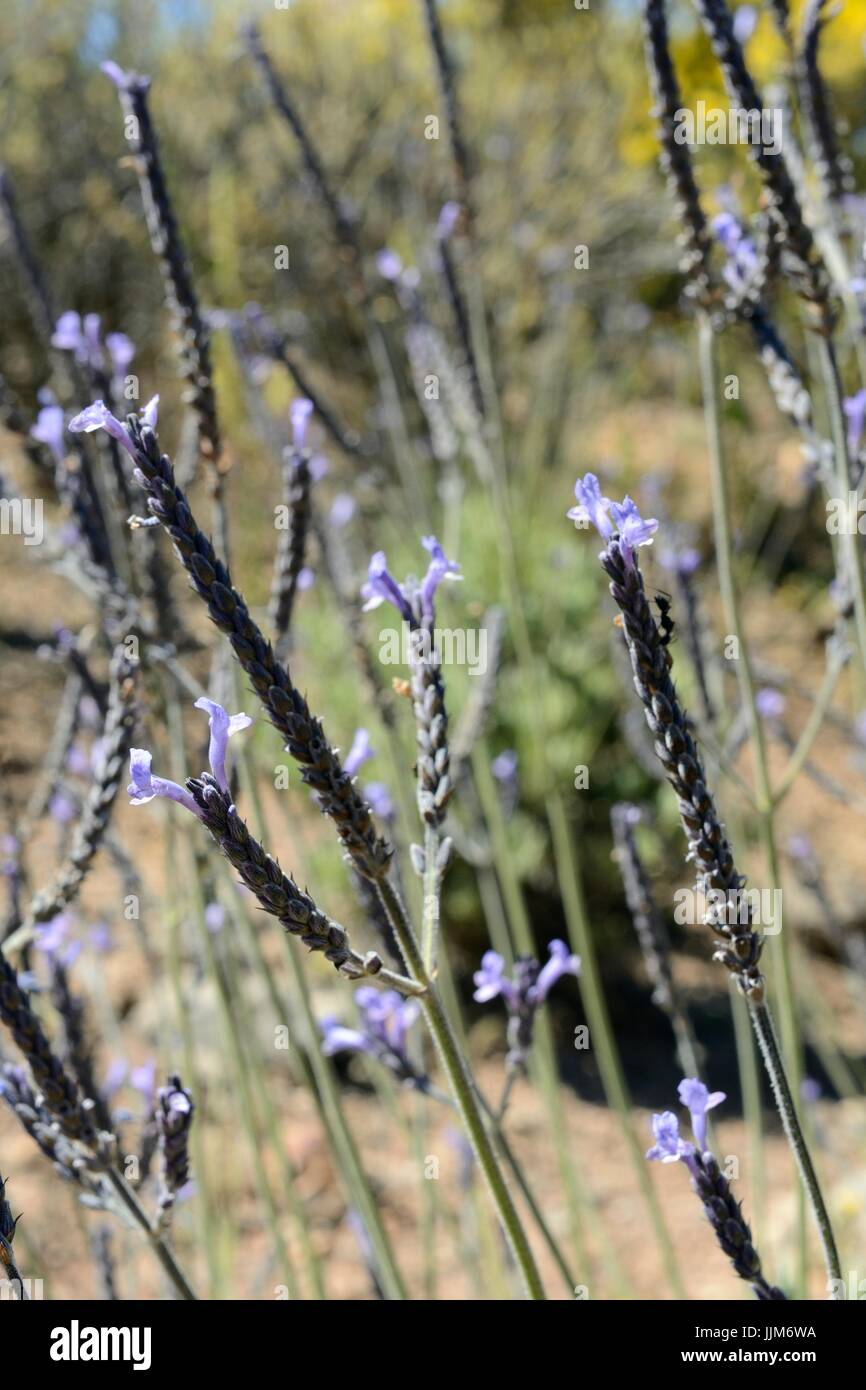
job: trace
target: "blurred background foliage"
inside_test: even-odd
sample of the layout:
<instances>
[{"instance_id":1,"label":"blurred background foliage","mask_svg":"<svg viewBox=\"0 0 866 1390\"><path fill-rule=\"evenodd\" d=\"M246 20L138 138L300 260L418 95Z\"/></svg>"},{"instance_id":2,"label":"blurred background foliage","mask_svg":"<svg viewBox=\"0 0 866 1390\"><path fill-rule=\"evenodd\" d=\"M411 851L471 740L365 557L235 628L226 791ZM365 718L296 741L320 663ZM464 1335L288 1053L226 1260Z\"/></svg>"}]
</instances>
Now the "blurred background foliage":
<instances>
[{"instance_id":1,"label":"blurred background foliage","mask_svg":"<svg viewBox=\"0 0 866 1390\"><path fill-rule=\"evenodd\" d=\"M592 541L573 533L565 518L575 475L593 467L614 487L663 504L706 542L708 508L690 322L681 312L675 227L658 169L637 5L596 0L583 12L560 0L443 0L440 13L457 69L474 168L483 279L512 485L516 557L534 648L540 656L550 755L561 788L571 789L576 765L591 766L590 786L568 795L607 969L618 970L629 932L610 855L608 808L615 799L656 800L656 786L623 739L620 714L628 707ZM175 448L180 428L179 390L159 272L149 247L135 174L125 161L119 105L98 64L108 57L153 76L152 111L202 303L225 310L258 300L288 333L312 379L356 430L377 426L376 391L363 331L325 215L310 190L297 149L276 117L238 37L239 20L254 17L337 186L358 212L367 253L389 246L419 269L435 317L448 332L448 312L430 264L432 227L453 186L446 139L424 140L425 117L442 112L420 5L412 0L297 0L288 6L136 0L6 0L0 15L0 153L56 308L100 313L105 329L126 331L138 345L143 397L162 392L162 442ZM266 601L279 479L247 417L242 383L227 340L215 335L219 403L233 461L228 490L237 578L255 605ZM800 505L790 433L775 415L763 376L750 360L731 432L743 545L757 543L753 595L762 592L761 539L778 511ZM302 597L294 670L337 745L347 748L355 726L369 722L332 602L321 583ZM332 449L323 494L350 489L359 505L350 538L359 583L370 551L384 546L397 574L420 568L422 519L405 528L385 463L355 463ZM474 620L500 596L500 561L489 496L466 470L456 546L466 582L448 593L446 621ZM542 937L558 934L562 921L543 812L543 782L525 756L512 847ZM0 255L4 326L0 370L29 412L49 374L49 360L34 331L9 243ZM860 172L866 151L862 113L863 9L849 2L829 26L823 51L837 111L852 127L849 149ZM794 539L774 602L821 619L829 560L805 523ZM718 71L691 6L675 5L676 57L686 100L724 103ZM507 651L488 749L526 751L534 710L523 697ZM486 943L471 876L457 871L448 884L446 910L468 966ZM702 149L697 166L710 191L725 182L752 208L756 188L741 150ZM646 847L669 889L684 876L672 797L658 796L659 831ZM748 51L758 76L770 89L785 79L785 58L768 14L762 11ZM373 305L411 399L396 302L385 282ZM311 860L323 896L347 891L330 841ZM437 531L443 514L418 410L409 413ZM293 393L289 380L275 370L264 385L269 405L283 419ZM61 616L35 604L34 621L46 635ZM458 675L450 693L457 713L472 684ZM590 247L590 270L574 269L574 247ZM290 248L290 270L274 270L274 247ZM275 752L269 731L260 732L262 767ZM746 361L736 332L729 353Z\"/></svg>"}]
</instances>

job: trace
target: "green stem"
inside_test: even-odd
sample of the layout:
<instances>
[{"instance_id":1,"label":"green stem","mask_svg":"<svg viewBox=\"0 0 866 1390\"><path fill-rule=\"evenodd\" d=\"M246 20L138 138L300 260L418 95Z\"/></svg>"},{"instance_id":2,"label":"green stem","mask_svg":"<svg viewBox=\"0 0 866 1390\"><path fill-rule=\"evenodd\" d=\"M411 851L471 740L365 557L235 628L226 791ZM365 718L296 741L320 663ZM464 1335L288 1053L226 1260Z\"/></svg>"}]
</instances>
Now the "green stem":
<instances>
[{"instance_id":1,"label":"green stem","mask_svg":"<svg viewBox=\"0 0 866 1390\"><path fill-rule=\"evenodd\" d=\"M434 986L427 975L421 953L401 901L386 877L376 883L381 903L389 918L410 976L427 988L420 1001L429 1028L449 1080L454 1098L495 1204L513 1255L521 1272L528 1296L534 1300L544 1300L546 1296L526 1235L504 1179L482 1115L474 1084L457 1044L446 1014Z\"/></svg>"},{"instance_id":2,"label":"green stem","mask_svg":"<svg viewBox=\"0 0 866 1390\"><path fill-rule=\"evenodd\" d=\"M178 1265L171 1250L153 1227L147 1215L123 1177L117 1170L110 1166L105 1169L105 1174L119 1198L135 1222L145 1234L151 1247L180 1298L189 1301L196 1301L196 1296L182 1271Z\"/></svg>"}]
</instances>

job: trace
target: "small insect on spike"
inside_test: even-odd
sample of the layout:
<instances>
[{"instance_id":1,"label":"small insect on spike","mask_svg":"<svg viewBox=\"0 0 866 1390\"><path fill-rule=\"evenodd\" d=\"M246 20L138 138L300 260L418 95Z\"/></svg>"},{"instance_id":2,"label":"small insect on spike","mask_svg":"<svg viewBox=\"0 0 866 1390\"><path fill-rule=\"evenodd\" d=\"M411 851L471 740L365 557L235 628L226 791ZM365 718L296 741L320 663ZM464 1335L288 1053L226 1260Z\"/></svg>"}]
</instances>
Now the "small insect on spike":
<instances>
[{"instance_id":1,"label":"small insect on spike","mask_svg":"<svg viewBox=\"0 0 866 1390\"><path fill-rule=\"evenodd\" d=\"M654 600L659 613L660 643L666 650L674 639L675 624L673 618L669 615L672 601L670 595L660 592ZM669 669L672 662L670 651L665 652Z\"/></svg>"}]
</instances>

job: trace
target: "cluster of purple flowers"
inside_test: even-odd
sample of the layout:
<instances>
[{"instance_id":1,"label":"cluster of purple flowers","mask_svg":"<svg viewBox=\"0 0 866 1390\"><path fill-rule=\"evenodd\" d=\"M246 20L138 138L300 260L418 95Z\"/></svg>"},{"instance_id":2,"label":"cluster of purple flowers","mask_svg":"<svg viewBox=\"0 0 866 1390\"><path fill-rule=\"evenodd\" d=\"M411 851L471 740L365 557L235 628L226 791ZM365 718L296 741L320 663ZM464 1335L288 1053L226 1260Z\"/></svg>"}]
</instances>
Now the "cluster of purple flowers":
<instances>
[{"instance_id":1,"label":"cluster of purple flowers","mask_svg":"<svg viewBox=\"0 0 866 1390\"><path fill-rule=\"evenodd\" d=\"M633 552L638 547L651 544L659 523L655 518L642 518L635 502L627 495L620 504L602 496L597 476L588 472L583 478L578 478L574 489L577 505L568 511L567 516L579 527L584 528L591 523L606 541L616 539L626 565L633 564Z\"/></svg>"},{"instance_id":2,"label":"cluster of purple flowers","mask_svg":"<svg viewBox=\"0 0 866 1390\"><path fill-rule=\"evenodd\" d=\"M77 362L96 374L104 374L109 370L112 377L121 379L136 355L136 348L128 336L120 332L108 333L103 340L99 315L90 313L83 316L74 311L67 311L61 315L56 324L51 340L53 347L73 353Z\"/></svg>"},{"instance_id":3,"label":"cluster of purple flowers","mask_svg":"<svg viewBox=\"0 0 866 1390\"><path fill-rule=\"evenodd\" d=\"M394 990L382 991L370 985L357 988L354 996L361 1022L360 1028L350 1028L331 1015L321 1021L320 1026L323 1035L322 1050L328 1057L342 1052L361 1053L375 1058L394 1072L399 1079L417 1086L425 1085L425 1079L419 1074L408 1055L409 1031L419 1016L420 1006L416 1000L408 999Z\"/></svg>"},{"instance_id":4,"label":"cluster of purple flowers","mask_svg":"<svg viewBox=\"0 0 866 1390\"><path fill-rule=\"evenodd\" d=\"M535 1015L558 980L566 975L579 976L581 966L580 957L570 953L566 944L559 939L549 942L549 960L541 967L536 959L521 957L515 961L513 978L507 977L505 959L494 950L487 951L482 958L480 969L474 973L475 1002L484 1003L498 997L503 998L508 1014L508 1035L509 1049L506 1060L507 1070L525 1070L532 1045Z\"/></svg>"},{"instance_id":5,"label":"cluster of purple flowers","mask_svg":"<svg viewBox=\"0 0 866 1390\"><path fill-rule=\"evenodd\" d=\"M376 552L370 560L367 580L360 590L364 601L364 611L371 611L386 601L391 603L406 622L413 627L419 623L431 629L434 621L434 599L439 586L444 579L462 579L459 564L447 558L436 537L431 535L422 538L422 544L431 556L426 574L420 584L410 579L400 586L388 570L386 556L383 551ZM416 599L420 608L417 614L414 606Z\"/></svg>"},{"instance_id":6,"label":"cluster of purple flowers","mask_svg":"<svg viewBox=\"0 0 866 1390\"><path fill-rule=\"evenodd\" d=\"M148 750L135 748L130 751L130 768L131 782L128 788L131 805L142 805L158 797L169 799L184 807L200 818L201 812L191 792L173 781L153 776L151 772L152 755ZM210 729L209 760L212 774L223 792L229 791L226 763L228 741L233 735L252 725L252 719L241 712L230 717L221 705L202 696L195 703L195 707L208 712Z\"/></svg>"}]
</instances>

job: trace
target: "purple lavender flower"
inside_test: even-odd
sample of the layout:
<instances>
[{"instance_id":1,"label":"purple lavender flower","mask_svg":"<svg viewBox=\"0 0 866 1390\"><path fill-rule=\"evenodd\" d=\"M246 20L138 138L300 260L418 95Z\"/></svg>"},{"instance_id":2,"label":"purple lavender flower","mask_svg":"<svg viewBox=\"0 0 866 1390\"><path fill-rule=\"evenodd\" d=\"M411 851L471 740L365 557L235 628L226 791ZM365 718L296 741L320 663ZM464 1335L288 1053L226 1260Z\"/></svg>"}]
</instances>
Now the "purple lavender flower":
<instances>
[{"instance_id":1,"label":"purple lavender flower","mask_svg":"<svg viewBox=\"0 0 866 1390\"><path fill-rule=\"evenodd\" d=\"M210 933L216 933L220 931L224 925L225 915L225 910L221 904L217 902L211 902L205 907L204 916L205 925Z\"/></svg>"},{"instance_id":2,"label":"purple lavender flower","mask_svg":"<svg viewBox=\"0 0 866 1390\"><path fill-rule=\"evenodd\" d=\"M633 564L633 551L639 546L651 544L653 536L658 527L658 521L653 518L643 519L635 502L627 495L620 505L601 495L598 479L589 472L584 478L576 480L574 489L578 505L570 510L566 515L582 528L590 522L607 542L617 535L621 552L627 565Z\"/></svg>"},{"instance_id":3,"label":"purple lavender flower","mask_svg":"<svg viewBox=\"0 0 866 1390\"><path fill-rule=\"evenodd\" d=\"M438 240L444 242L450 239L459 221L462 209L460 204L454 201L447 201L442 207L437 221L436 234Z\"/></svg>"},{"instance_id":4,"label":"purple lavender flower","mask_svg":"<svg viewBox=\"0 0 866 1390\"><path fill-rule=\"evenodd\" d=\"M58 465L63 463L66 453L64 445L64 413L62 407L55 403L46 403L38 412L36 421L30 431L30 436L47 447Z\"/></svg>"},{"instance_id":5,"label":"purple lavender flower","mask_svg":"<svg viewBox=\"0 0 866 1390\"><path fill-rule=\"evenodd\" d=\"M113 373L116 377L122 377L133 360L136 354L136 347L126 334L115 332L106 335L105 342L111 361Z\"/></svg>"},{"instance_id":6,"label":"purple lavender flower","mask_svg":"<svg viewBox=\"0 0 866 1390\"><path fill-rule=\"evenodd\" d=\"M733 16L733 31L735 37L741 45L746 44L753 34L757 26L759 17L755 8L749 4L742 4L736 10Z\"/></svg>"},{"instance_id":7,"label":"purple lavender flower","mask_svg":"<svg viewBox=\"0 0 866 1390\"><path fill-rule=\"evenodd\" d=\"M698 1078L685 1078L679 1083L678 1092L680 1101L690 1112L692 1128L699 1149L702 1153L706 1149L707 1112L721 1103L726 1099L726 1093L719 1092L710 1093L705 1085Z\"/></svg>"},{"instance_id":8,"label":"purple lavender flower","mask_svg":"<svg viewBox=\"0 0 866 1390\"><path fill-rule=\"evenodd\" d=\"M734 291L742 290L758 269L758 257L753 241L745 235L737 218L731 212L724 212L713 219L712 226L715 234L726 254L728 259L723 271L725 279Z\"/></svg>"},{"instance_id":9,"label":"purple lavender flower","mask_svg":"<svg viewBox=\"0 0 866 1390\"><path fill-rule=\"evenodd\" d=\"M382 550L372 556L368 569L368 579L362 587L361 594L365 600L363 611L371 611L386 601L392 603L405 621L411 624L413 620L412 610L402 590L388 570L386 556Z\"/></svg>"},{"instance_id":10,"label":"purple lavender flower","mask_svg":"<svg viewBox=\"0 0 866 1390\"><path fill-rule=\"evenodd\" d=\"M333 527L341 528L347 524L355 514L356 506L354 499L349 493L341 492L334 497L329 513L329 522Z\"/></svg>"},{"instance_id":11,"label":"purple lavender flower","mask_svg":"<svg viewBox=\"0 0 866 1390\"><path fill-rule=\"evenodd\" d=\"M670 1163L680 1161L688 1161L694 1156L694 1147L679 1136L679 1123L675 1114L671 1112L653 1113L651 1125L655 1143L646 1153L647 1159Z\"/></svg>"},{"instance_id":12,"label":"purple lavender flower","mask_svg":"<svg viewBox=\"0 0 866 1390\"><path fill-rule=\"evenodd\" d=\"M67 824L74 820L77 813L77 804L62 788L54 792L49 802L48 809L50 816L61 825Z\"/></svg>"},{"instance_id":13,"label":"purple lavender flower","mask_svg":"<svg viewBox=\"0 0 866 1390\"><path fill-rule=\"evenodd\" d=\"M49 957L62 957L72 944L68 940L69 934L75 924L71 913L60 913L46 923L37 926L35 932L35 945L38 950Z\"/></svg>"},{"instance_id":14,"label":"purple lavender flower","mask_svg":"<svg viewBox=\"0 0 866 1390\"><path fill-rule=\"evenodd\" d=\"M847 443L849 455L853 460L857 457L866 419L866 388L862 388L851 397L844 398L843 407L848 423Z\"/></svg>"},{"instance_id":15,"label":"purple lavender flower","mask_svg":"<svg viewBox=\"0 0 866 1390\"><path fill-rule=\"evenodd\" d=\"M474 973L473 979L476 988L473 996L476 1002L484 1003L500 996L504 998L507 1005L516 1001L516 992L513 983L505 974L505 960L501 955L493 950L489 950L483 955L479 970Z\"/></svg>"},{"instance_id":16,"label":"purple lavender flower","mask_svg":"<svg viewBox=\"0 0 866 1390\"><path fill-rule=\"evenodd\" d=\"M95 950L103 954L107 953L113 949L113 938L109 925L104 922L97 922L88 930L88 938L91 945Z\"/></svg>"},{"instance_id":17,"label":"purple lavender flower","mask_svg":"<svg viewBox=\"0 0 866 1390\"><path fill-rule=\"evenodd\" d=\"M149 1059L148 1061L132 1069L129 1076L129 1083L142 1097L147 1108L151 1108L153 1102L155 1089L156 1065L155 1060Z\"/></svg>"},{"instance_id":18,"label":"purple lavender flower","mask_svg":"<svg viewBox=\"0 0 866 1390\"><path fill-rule=\"evenodd\" d=\"M505 1063L509 1071L525 1071L533 1040L535 1015L557 980L566 974L579 975L580 959L570 953L563 941L555 940L549 944L550 959L541 970L535 959L521 957L515 961L513 981L505 975L505 961L496 951L487 951L482 959L481 967L474 975L475 990L474 997L478 1003L502 996L508 1012L508 1051Z\"/></svg>"},{"instance_id":19,"label":"purple lavender flower","mask_svg":"<svg viewBox=\"0 0 866 1390\"><path fill-rule=\"evenodd\" d=\"M552 987L566 975L579 976L581 967L580 957L570 952L566 944L561 940L555 939L549 943L549 959L541 969L534 987L534 999L538 1007L544 1003Z\"/></svg>"},{"instance_id":20,"label":"purple lavender flower","mask_svg":"<svg viewBox=\"0 0 866 1390\"><path fill-rule=\"evenodd\" d=\"M169 799L184 807L200 818L201 811L190 792L173 781L152 776L151 771L152 754L148 750L133 748L130 751L130 769L131 781L127 788L131 805L142 805L157 797Z\"/></svg>"},{"instance_id":21,"label":"purple lavender flower","mask_svg":"<svg viewBox=\"0 0 866 1390\"><path fill-rule=\"evenodd\" d=\"M107 433L125 448L132 458L136 458L135 449L130 436L124 425L109 411L102 400L96 400L73 418L69 423L68 428L70 432L93 432L99 429L105 429ZM141 412L142 421L154 429L156 424L159 396L155 395L147 404Z\"/></svg>"},{"instance_id":22,"label":"purple lavender flower","mask_svg":"<svg viewBox=\"0 0 866 1390\"><path fill-rule=\"evenodd\" d=\"M298 574L297 583L297 587L299 591L304 592L309 590L314 586L316 579L316 574L314 569L309 566L303 566Z\"/></svg>"},{"instance_id":23,"label":"purple lavender flower","mask_svg":"<svg viewBox=\"0 0 866 1390\"><path fill-rule=\"evenodd\" d=\"M447 578L461 580L460 565L446 557L442 548L435 536L430 535L422 538L422 544L431 556L427 572L421 586L421 604L423 621L432 627L434 618L434 600L437 589L443 580Z\"/></svg>"},{"instance_id":24,"label":"purple lavender flower","mask_svg":"<svg viewBox=\"0 0 866 1390\"><path fill-rule=\"evenodd\" d=\"M150 78L130 70L123 70L113 59L100 63L100 69L112 82L118 91L124 91L137 86L147 90L150 85Z\"/></svg>"},{"instance_id":25,"label":"purple lavender flower","mask_svg":"<svg viewBox=\"0 0 866 1390\"><path fill-rule=\"evenodd\" d=\"M778 720L784 712L786 703L785 698L780 692L770 687L765 687L758 691L755 698L756 707L761 718L768 720Z\"/></svg>"},{"instance_id":26,"label":"purple lavender flower","mask_svg":"<svg viewBox=\"0 0 866 1390\"><path fill-rule=\"evenodd\" d=\"M293 434L293 447L297 452L304 448L307 427L313 411L313 402L306 398L299 398L293 402L290 411L290 416Z\"/></svg>"},{"instance_id":27,"label":"purple lavender flower","mask_svg":"<svg viewBox=\"0 0 866 1390\"><path fill-rule=\"evenodd\" d=\"M375 751L371 745L368 731L364 728L359 728L356 732L350 749L343 762L344 769L349 776L354 776L362 765L367 761L375 757Z\"/></svg>"},{"instance_id":28,"label":"purple lavender flower","mask_svg":"<svg viewBox=\"0 0 866 1390\"><path fill-rule=\"evenodd\" d=\"M700 567L701 561L700 552L693 547L685 547L681 549L666 548L659 553L659 561L663 567L677 574L688 576L692 574Z\"/></svg>"},{"instance_id":29,"label":"purple lavender flower","mask_svg":"<svg viewBox=\"0 0 866 1390\"><path fill-rule=\"evenodd\" d=\"M347 1027L332 1017L322 1020L320 1026L323 1036L322 1051L329 1056L342 1052L355 1052L370 1055L389 1067L403 1080L421 1084L423 1080L416 1071L408 1056L408 1033L419 1016L420 1008L416 1000L407 999L395 991L381 991L369 985L356 990L354 996L361 1020L360 1030Z\"/></svg>"},{"instance_id":30,"label":"purple lavender flower","mask_svg":"<svg viewBox=\"0 0 866 1390\"><path fill-rule=\"evenodd\" d=\"M491 773L499 782L509 783L515 778L518 767L518 756L515 750L505 750L491 761Z\"/></svg>"},{"instance_id":31,"label":"purple lavender flower","mask_svg":"<svg viewBox=\"0 0 866 1390\"><path fill-rule=\"evenodd\" d=\"M367 801L375 815L386 821L390 820L394 814L394 803L389 791L385 784L380 782L373 782L365 785L364 794Z\"/></svg>"},{"instance_id":32,"label":"purple lavender flower","mask_svg":"<svg viewBox=\"0 0 866 1390\"><path fill-rule=\"evenodd\" d=\"M399 279L403 269L403 262L397 253L388 248L384 248L375 255L377 268L384 279L395 282Z\"/></svg>"},{"instance_id":33,"label":"purple lavender flower","mask_svg":"<svg viewBox=\"0 0 866 1390\"><path fill-rule=\"evenodd\" d=\"M567 516L574 521L575 525L583 529L591 523L604 539L610 539L614 529L609 517L610 501L601 494L597 476L588 472L584 477L576 480L574 490L578 505L568 511Z\"/></svg>"},{"instance_id":34,"label":"purple lavender flower","mask_svg":"<svg viewBox=\"0 0 866 1390\"><path fill-rule=\"evenodd\" d=\"M222 790L228 793L229 787L225 764L228 740L237 733L251 726L253 719L241 712L230 717L222 706L206 697L201 697L195 701L195 707L208 713L210 730L209 761L213 775Z\"/></svg>"},{"instance_id":35,"label":"purple lavender flower","mask_svg":"<svg viewBox=\"0 0 866 1390\"><path fill-rule=\"evenodd\" d=\"M128 1066L123 1058L114 1058L110 1062L105 1074L102 1089L105 1096L110 1099L119 1091L126 1081Z\"/></svg>"},{"instance_id":36,"label":"purple lavender flower","mask_svg":"<svg viewBox=\"0 0 866 1390\"><path fill-rule=\"evenodd\" d=\"M814 860L814 850L810 839L804 834L794 834L789 837L787 848L789 853L794 859L803 862L809 862Z\"/></svg>"}]
</instances>

